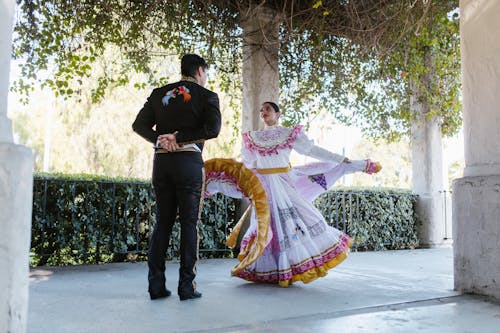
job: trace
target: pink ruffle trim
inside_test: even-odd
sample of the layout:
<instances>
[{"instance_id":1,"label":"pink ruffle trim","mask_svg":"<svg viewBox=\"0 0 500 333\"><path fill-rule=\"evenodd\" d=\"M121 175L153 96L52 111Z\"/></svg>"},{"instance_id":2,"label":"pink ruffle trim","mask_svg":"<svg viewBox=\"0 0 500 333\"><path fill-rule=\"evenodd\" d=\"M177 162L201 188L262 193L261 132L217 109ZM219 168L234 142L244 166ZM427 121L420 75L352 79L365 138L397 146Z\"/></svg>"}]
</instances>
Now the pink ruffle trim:
<instances>
[{"instance_id":1,"label":"pink ruffle trim","mask_svg":"<svg viewBox=\"0 0 500 333\"><path fill-rule=\"evenodd\" d=\"M305 262L297 266L292 266L286 270L265 272L260 272L244 270L235 275L248 281L272 283L277 283L280 281L288 281L292 279L294 275L302 274L312 269L323 266L326 263L337 257L348 249L350 240L349 235L343 234L339 244L327 252L323 254L318 258L311 258Z\"/></svg>"},{"instance_id":2,"label":"pink ruffle trim","mask_svg":"<svg viewBox=\"0 0 500 333\"><path fill-rule=\"evenodd\" d=\"M292 144L295 140L298 134L302 130L303 126L301 125L296 125L293 129L289 136L283 142L279 143L272 147L263 147L259 146L252 140L247 132L243 133L243 141L247 149L251 151L251 152L255 152L263 156L267 155L278 154L278 150L292 147Z\"/></svg>"},{"instance_id":3,"label":"pink ruffle trim","mask_svg":"<svg viewBox=\"0 0 500 333\"><path fill-rule=\"evenodd\" d=\"M217 181L224 183L229 183L233 185L237 188L238 191L242 192L241 188L239 187L236 179L232 176L227 174L223 171L210 171L212 172L207 172L206 175L205 183L207 186L210 182ZM205 198L210 198L211 194L206 191L205 190L204 197Z\"/></svg>"}]
</instances>

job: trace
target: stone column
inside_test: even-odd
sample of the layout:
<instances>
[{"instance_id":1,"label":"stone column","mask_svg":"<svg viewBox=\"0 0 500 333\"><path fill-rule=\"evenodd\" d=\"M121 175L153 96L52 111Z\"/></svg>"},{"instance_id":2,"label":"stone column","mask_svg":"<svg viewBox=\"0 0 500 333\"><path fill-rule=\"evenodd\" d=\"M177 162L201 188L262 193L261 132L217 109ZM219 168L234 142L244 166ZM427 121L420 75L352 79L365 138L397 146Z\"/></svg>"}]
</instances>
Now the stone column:
<instances>
[{"instance_id":1,"label":"stone column","mask_svg":"<svg viewBox=\"0 0 500 333\"><path fill-rule=\"evenodd\" d=\"M11 123L7 116L7 106L12 36L12 28L15 0L1 0L0 5L0 213L0 332L25 332L26 328L28 304L28 279L32 200L33 176L33 156L30 149L13 143L12 128Z\"/></svg>"},{"instance_id":2,"label":"stone column","mask_svg":"<svg viewBox=\"0 0 500 333\"><path fill-rule=\"evenodd\" d=\"M248 8L241 12L241 25L243 29L243 41L242 90L243 94L242 103L242 133L251 130L256 130L263 126L259 116L259 112L261 104L266 101L272 101L279 104L279 80L278 69L279 37L279 17L276 12L261 5ZM248 199L242 199L240 207L240 215L242 215L250 203ZM237 244L248 227L250 216L249 214L247 219L240 232L240 238Z\"/></svg>"},{"instance_id":3,"label":"stone column","mask_svg":"<svg viewBox=\"0 0 500 333\"><path fill-rule=\"evenodd\" d=\"M453 185L453 227L454 249L454 274L455 288L461 292L484 294L500 300L500 129L500 40L497 35L500 30L500 2L493 0L460 0L460 15L463 98L465 162L464 177L456 180Z\"/></svg>"},{"instance_id":4,"label":"stone column","mask_svg":"<svg viewBox=\"0 0 500 333\"><path fill-rule=\"evenodd\" d=\"M0 7L0 88L0 142L12 142L13 140L11 121L7 117L7 104L9 85L10 61L12 38L12 24L15 1L9 0L2 0Z\"/></svg>"},{"instance_id":5,"label":"stone column","mask_svg":"<svg viewBox=\"0 0 500 333\"><path fill-rule=\"evenodd\" d=\"M444 189L443 176L443 164L442 157L443 153L442 144L442 136L439 124L435 119L430 119L426 116L429 110L429 106L419 101L418 88L410 100L412 110L416 115L417 118L411 128L412 160L412 175L413 191L419 195L416 206L416 212L421 223L418 228L418 232L420 243L423 247L432 247L442 245L445 241L445 231L444 206L442 190ZM429 77L424 79L424 83L430 79Z\"/></svg>"},{"instance_id":6,"label":"stone column","mask_svg":"<svg viewBox=\"0 0 500 333\"><path fill-rule=\"evenodd\" d=\"M278 103L279 95L278 59L279 45L279 17L277 13L261 5L249 8L241 13L242 18L241 23L243 30L243 64L242 68L243 88L243 102L242 131L254 130L259 128L260 124L259 111L261 104L266 101L272 101Z\"/></svg>"}]
</instances>

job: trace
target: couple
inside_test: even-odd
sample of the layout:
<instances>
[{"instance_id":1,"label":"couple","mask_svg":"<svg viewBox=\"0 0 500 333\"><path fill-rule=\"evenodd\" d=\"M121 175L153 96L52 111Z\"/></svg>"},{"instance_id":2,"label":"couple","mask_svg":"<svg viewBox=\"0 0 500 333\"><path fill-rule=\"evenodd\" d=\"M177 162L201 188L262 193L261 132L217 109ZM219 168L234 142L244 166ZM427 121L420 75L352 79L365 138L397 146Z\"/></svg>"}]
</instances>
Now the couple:
<instances>
[{"instance_id":1,"label":"couple","mask_svg":"<svg viewBox=\"0 0 500 333\"><path fill-rule=\"evenodd\" d=\"M311 202L316 196L325 191L344 174L360 171L371 173L380 171L380 165L369 160L352 161L314 145L307 137L300 124L290 129L276 125L281 114L279 107L274 102L264 102L260 110L260 116L265 125L264 130L243 133L242 164L232 160L214 159L207 162L207 192L211 194L219 192L235 197L248 196L252 202L250 225L240 244L240 264L232 270L232 274L250 281L275 283L285 287L296 281L311 282L345 259L352 241L346 234L326 224L325 220ZM157 204L157 222L152 233L148 255L150 299L169 297L171 293L165 286L165 256L174 222L178 211L181 227L180 253L181 259L179 273L178 294L181 300L200 298L202 294L195 289L195 265L198 258L198 241L197 228L205 183L204 164L201 155L204 140L215 138L221 129L221 116L217 94L205 89L207 64L199 55L187 54L181 60L182 81L154 89L132 126L134 131L155 145L155 152L152 178ZM294 168L289 167L289 158L292 148L298 152L325 161ZM229 239L237 237L238 225Z\"/></svg>"}]
</instances>

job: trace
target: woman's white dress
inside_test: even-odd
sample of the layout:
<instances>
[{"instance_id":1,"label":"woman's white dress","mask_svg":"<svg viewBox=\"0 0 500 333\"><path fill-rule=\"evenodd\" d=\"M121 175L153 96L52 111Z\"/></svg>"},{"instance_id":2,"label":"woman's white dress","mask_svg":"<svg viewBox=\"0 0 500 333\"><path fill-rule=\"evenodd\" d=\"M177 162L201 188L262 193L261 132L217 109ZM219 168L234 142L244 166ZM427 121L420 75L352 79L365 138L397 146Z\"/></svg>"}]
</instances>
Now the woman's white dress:
<instances>
[{"instance_id":1,"label":"woman's white dress","mask_svg":"<svg viewBox=\"0 0 500 333\"><path fill-rule=\"evenodd\" d=\"M301 125L290 128L280 126L259 131L251 131L243 134L242 162L246 168L254 171L266 193L269 206L270 220L264 250L254 262L233 274L249 281L275 283L285 287L296 281L307 283L327 274L327 271L346 259L352 241L348 235L327 224L324 218L311 202L345 174L366 170L367 160L352 161L348 163L343 163L344 157L316 146L305 134ZM237 181L226 181L231 177L212 172L207 175L207 192L212 193L221 192L234 197L241 197L241 191ZM240 248L241 253L249 253L250 247L255 246L255 239L259 230L258 216L253 209L250 225L241 241ZM324 161L288 169L291 150Z\"/></svg>"}]
</instances>

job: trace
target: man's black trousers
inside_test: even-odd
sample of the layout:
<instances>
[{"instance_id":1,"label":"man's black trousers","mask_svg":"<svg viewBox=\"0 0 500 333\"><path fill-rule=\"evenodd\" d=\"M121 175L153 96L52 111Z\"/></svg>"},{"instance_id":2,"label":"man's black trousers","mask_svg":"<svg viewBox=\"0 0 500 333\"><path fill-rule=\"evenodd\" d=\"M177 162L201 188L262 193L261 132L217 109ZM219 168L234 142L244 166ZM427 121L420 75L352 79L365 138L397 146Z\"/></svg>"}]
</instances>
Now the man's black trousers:
<instances>
[{"instance_id":1,"label":"man's black trousers","mask_svg":"<svg viewBox=\"0 0 500 333\"><path fill-rule=\"evenodd\" d=\"M157 213L157 221L151 236L148 256L149 276L149 293L157 293L165 289L165 262L166 252L169 245L172 229L178 212L180 223L181 232L180 247L180 261L178 295L192 295L195 289L194 279L196 274L195 264L198 258L198 239L197 226L203 180L203 161L200 152L174 152L172 153L159 153L155 154L152 179L156 197Z\"/></svg>"}]
</instances>

